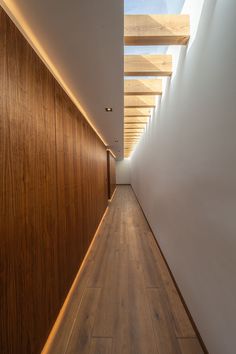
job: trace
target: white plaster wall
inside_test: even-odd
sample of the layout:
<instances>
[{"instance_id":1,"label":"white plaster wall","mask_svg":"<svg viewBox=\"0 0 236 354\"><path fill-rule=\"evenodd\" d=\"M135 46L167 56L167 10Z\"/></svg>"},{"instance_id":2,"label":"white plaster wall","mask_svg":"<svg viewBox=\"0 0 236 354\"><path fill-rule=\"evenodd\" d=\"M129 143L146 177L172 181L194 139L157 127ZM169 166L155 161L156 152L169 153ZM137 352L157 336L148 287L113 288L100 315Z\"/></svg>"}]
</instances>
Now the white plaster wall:
<instances>
[{"instance_id":1,"label":"white plaster wall","mask_svg":"<svg viewBox=\"0 0 236 354\"><path fill-rule=\"evenodd\" d=\"M119 184L129 184L131 183L130 174L130 159L128 158L126 158L122 160L116 162L116 183Z\"/></svg>"},{"instance_id":2,"label":"white plaster wall","mask_svg":"<svg viewBox=\"0 0 236 354\"><path fill-rule=\"evenodd\" d=\"M154 113L146 132L131 158L132 185L169 264L197 326L210 353L215 354L236 354L236 348L236 132L236 0L205 0L201 10L202 1L187 0L186 5L191 14L194 36L188 48L174 49L180 58L172 79L166 82L166 90L158 108ZM200 17L198 29L196 19L197 13Z\"/></svg>"}]
</instances>

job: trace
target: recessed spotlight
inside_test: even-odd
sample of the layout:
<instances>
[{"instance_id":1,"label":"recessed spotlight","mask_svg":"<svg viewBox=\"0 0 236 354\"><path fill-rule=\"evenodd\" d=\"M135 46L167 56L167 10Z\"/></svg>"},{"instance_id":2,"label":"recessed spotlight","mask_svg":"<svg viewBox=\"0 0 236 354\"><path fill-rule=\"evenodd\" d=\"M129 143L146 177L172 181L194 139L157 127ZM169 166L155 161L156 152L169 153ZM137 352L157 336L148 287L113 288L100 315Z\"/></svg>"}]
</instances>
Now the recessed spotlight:
<instances>
[{"instance_id":1,"label":"recessed spotlight","mask_svg":"<svg viewBox=\"0 0 236 354\"><path fill-rule=\"evenodd\" d=\"M115 143L118 143L118 140L115 140Z\"/></svg>"},{"instance_id":2,"label":"recessed spotlight","mask_svg":"<svg viewBox=\"0 0 236 354\"><path fill-rule=\"evenodd\" d=\"M111 107L107 107L105 108L106 112L112 112L112 108Z\"/></svg>"}]
</instances>

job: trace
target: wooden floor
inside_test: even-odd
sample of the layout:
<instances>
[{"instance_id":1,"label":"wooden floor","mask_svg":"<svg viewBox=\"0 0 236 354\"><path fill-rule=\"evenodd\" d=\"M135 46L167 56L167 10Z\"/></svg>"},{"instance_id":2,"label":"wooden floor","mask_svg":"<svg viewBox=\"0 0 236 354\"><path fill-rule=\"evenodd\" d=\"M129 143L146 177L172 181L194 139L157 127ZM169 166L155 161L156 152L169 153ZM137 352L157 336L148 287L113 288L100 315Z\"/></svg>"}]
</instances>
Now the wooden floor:
<instances>
[{"instance_id":1,"label":"wooden floor","mask_svg":"<svg viewBox=\"0 0 236 354\"><path fill-rule=\"evenodd\" d=\"M176 290L167 268L130 186L119 186L111 203L75 287L66 310L63 315L62 323L55 335L49 353L108 354L167 354L171 353L194 354L199 354L203 352Z\"/></svg>"}]
</instances>

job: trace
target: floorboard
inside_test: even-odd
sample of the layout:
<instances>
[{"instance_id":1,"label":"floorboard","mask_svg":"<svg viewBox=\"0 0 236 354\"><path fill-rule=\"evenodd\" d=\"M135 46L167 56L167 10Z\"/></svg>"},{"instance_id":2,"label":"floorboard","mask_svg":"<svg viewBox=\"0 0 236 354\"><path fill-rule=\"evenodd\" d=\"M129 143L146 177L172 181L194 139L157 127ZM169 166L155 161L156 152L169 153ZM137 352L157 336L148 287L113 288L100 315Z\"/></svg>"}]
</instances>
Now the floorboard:
<instances>
[{"instance_id":1,"label":"floorboard","mask_svg":"<svg viewBox=\"0 0 236 354\"><path fill-rule=\"evenodd\" d=\"M119 186L111 203L88 256L78 278L74 293L64 316L65 320L60 325L49 350L50 354L60 353L75 354L167 354L202 354L203 352L162 256L158 248L145 218L130 186Z\"/></svg>"}]
</instances>

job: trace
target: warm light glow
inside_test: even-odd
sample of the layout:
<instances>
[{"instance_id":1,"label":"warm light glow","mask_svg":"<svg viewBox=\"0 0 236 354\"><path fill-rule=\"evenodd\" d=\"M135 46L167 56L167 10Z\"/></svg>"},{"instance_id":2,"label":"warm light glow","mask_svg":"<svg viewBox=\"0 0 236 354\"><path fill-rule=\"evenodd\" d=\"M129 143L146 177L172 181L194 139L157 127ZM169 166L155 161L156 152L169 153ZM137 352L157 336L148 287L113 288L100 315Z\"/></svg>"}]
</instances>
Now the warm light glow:
<instances>
[{"instance_id":1,"label":"warm light glow","mask_svg":"<svg viewBox=\"0 0 236 354\"><path fill-rule=\"evenodd\" d=\"M117 188L118 187L116 187L113 193L111 199L110 197L109 201L110 203L113 199L115 195Z\"/></svg>"},{"instance_id":2,"label":"warm light glow","mask_svg":"<svg viewBox=\"0 0 236 354\"><path fill-rule=\"evenodd\" d=\"M115 156L114 152L109 149L106 150L109 151L112 155L114 158L115 160L116 158L116 154Z\"/></svg>"},{"instance_id":3,"label":"warm light glow","mask_svg":"<svg viewBox=\"0 0 236 354\"><path fill-rule=\"evenodd\" d=\"M107 149L107 151L109 151L115 159L117 158L116 155L111 151L113 150Z\"/></svg>"},{"instance_id":4,"label":"warm light glow","mask_svg":"<svg viewBox=\"0 0 236 354\"><path fill-rule=\"evenodd\" d=\"M47 340L41 353L41 354L45 354L48 353L53 342L54 337L59 327L65 311L66 311L68 304L72 295L75 290L76 287L79 280L80 275L85 265L87 259L89 255L91 249L95 241L96 237L97 236L102 223L107 213L108 209L108 207L107 207L98 226L91 243L89 247L81 265L74 281L64 302L57 318L55 322Z\"/></svg>"},{"instance_id":5,"label":"warm light glow","mask_svg":"<svg viewBox=\"0 0 236 354\"><path fill-rule=\"evenodd\" d=\"M108 107L104 109L108 112L112 112L112 108Z\"/></svg>"},{"instance_id":6,"label":"warm light glow","mask_svg":"<svg viewBox=\"0 0 236 354\"><path fill-rule=\"evenodd\" d=\"M0 0L0 4L27 40L47 67L57 81L80 111L83 115L91 127L106 146L108 145L91 121L87 114L81 105L78 100L71 91L52 62L32 31L23 16L19 9L16 5L13 0Z\"/></svg>"}]
</instances>

